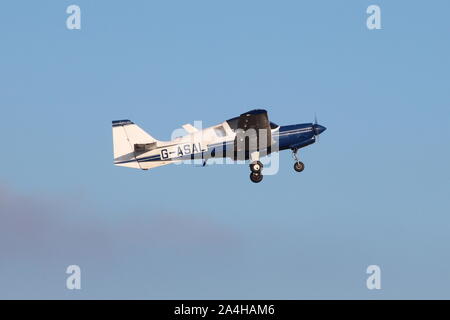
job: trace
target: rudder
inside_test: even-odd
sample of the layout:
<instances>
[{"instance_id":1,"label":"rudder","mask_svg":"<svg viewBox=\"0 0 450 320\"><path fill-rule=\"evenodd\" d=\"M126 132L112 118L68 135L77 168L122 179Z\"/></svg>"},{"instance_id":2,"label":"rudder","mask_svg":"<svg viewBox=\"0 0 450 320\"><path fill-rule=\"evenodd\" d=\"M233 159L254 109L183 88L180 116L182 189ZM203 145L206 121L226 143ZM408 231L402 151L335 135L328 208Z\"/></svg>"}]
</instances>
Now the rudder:
<instances>
[{"instance_id":1,"label":"rudder","mask_svg":"<svg viewBox=\"0 0 450 320\"><path fill-rule=\"evenodd\" d=\"M155 139L138 126L129 120L118 120L116 121L112 121L113 143L114 157L114 163L115 165L141 169L140 165L135 156L135 144L148 144L158 141Z\"/></svg>"}]
</instances>

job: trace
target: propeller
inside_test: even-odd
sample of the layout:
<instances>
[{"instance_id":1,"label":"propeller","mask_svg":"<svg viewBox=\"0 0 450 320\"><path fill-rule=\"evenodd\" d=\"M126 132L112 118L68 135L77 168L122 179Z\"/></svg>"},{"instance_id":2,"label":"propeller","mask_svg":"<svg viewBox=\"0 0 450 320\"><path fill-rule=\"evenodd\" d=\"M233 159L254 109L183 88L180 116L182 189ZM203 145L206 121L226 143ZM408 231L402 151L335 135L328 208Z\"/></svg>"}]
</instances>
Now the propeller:
<instances>
[{"instance_id":1,"label":"propeller","mask_svg":"<svg viewBox=\"0 0 450 320\"><path fill-rule=\"evenodd\" d=\"M314 119L313 128L314 136L317 141L318 143L319 141L319 133L317 131L316 125L318 124L317 115L315 111L314 115Z\"/></svg>"}]
</instances>

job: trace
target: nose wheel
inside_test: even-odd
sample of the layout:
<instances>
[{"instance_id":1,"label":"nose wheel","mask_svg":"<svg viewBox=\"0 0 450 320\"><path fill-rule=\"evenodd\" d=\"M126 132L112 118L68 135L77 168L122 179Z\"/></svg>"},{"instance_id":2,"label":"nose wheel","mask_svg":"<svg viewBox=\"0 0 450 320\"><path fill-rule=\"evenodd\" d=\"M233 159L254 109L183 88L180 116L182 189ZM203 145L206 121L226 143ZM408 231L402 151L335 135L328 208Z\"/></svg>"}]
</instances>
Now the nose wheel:
<instances>
[{"instance_id":1,"label":"nose wheel","mask_svg":"<svg viewBox=\"0 0 450 320\"><path fill-rule=\"evenodd\" d=\"M304 169L304 163L300 161L299 161L295 163L294 166L294 170L298 172L302 172Z\"/></svg>"},{"instance_id":2,"label":"nose wheel","mask_svg":"<svg viewBox=\"0 0 450 320\"><path fill-rule=\"evenodd\" d=\"M259 161L255 161L250 164L250 168L251 172L250 175L250 180L255 183L258 183L262 181L263 180L263 176L261 172L263 167L262 163Z\"/></svg>"},{"instance_id":3,"label":"nose wheel","mask_svg":"<svg viewBox=\"0 0 450 320\"><path fill-rule=\"evenodd\" d=\"M301 172L303 171L305 167L304 163L299 160L297 155L298 149L292 149L293 153L292 154L295 161L294 166L294 170L297 172Z\"/></svg>"}]
</instances>

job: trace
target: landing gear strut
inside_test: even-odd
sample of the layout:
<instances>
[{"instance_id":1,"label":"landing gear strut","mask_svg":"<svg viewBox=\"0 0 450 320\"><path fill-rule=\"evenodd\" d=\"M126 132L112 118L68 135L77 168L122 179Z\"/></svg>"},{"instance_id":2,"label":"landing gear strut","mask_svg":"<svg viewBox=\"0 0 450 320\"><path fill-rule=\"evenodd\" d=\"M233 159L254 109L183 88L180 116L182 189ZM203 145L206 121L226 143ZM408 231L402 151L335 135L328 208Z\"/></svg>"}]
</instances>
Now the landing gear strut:
<instances>
[{"instance_id":1,"label":"landing gear strut","mask_svg":"<svg viewBox=\"0 0 450 320\"><path fill-rule=\"evenodd\" d=\"M302 172L303 171L305 167L304 163L299 160L297 156L298 149L292 149L293 153L292 154L295 161L294 166L294 170L298 172Z\"/></svg>"},{"instance_id":2,"label":"landing gear strut","mask_svg":"<svg viewBox=\"0 0 450 320\"><path fill-rule=\"evenodd\" d=\"M263 176L261 172L263 167L262 163L258 160L259 161L255 161L250 164L250 171L251 169L250 179L252 182L257 183L261 182L263 178Z\"/></svg>"}]
</instances>

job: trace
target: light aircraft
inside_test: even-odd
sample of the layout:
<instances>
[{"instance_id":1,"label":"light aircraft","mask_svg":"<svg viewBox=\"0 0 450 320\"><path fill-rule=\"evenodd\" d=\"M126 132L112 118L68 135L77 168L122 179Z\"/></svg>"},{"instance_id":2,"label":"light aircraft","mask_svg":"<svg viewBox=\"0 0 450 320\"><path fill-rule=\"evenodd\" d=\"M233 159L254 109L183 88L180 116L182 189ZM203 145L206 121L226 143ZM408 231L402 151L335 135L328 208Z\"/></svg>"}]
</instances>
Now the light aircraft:
<instances>
[{"instance_id":1,"label":"light aircraft","mask_svg":"<svg viewBox=\"0 0 450 320\"><path fill-rule=\"evenodd\" d=\"M170 141L160 141L155 139L130 120L120 120L112 122L114 157L114 165L146 170L160 166L191 159L201 159L203 167L210 158L230 158L234 160L250 160L250 181L257 183L262 181L263 177L262 171L263 165L260 161L260 157L265 156L273 152L290 149L295 160L294 167L295 171L300 172L304 170L304 165L297 157L298 150L316 142L316 137L327 129L323 126L318 124L316 119L313 123L307 123L281 126L269 121L267 110L255 109L211 127L199 130L190 124L186 124L182 126L188 134Z\"/></svg>"}]
</instances>

